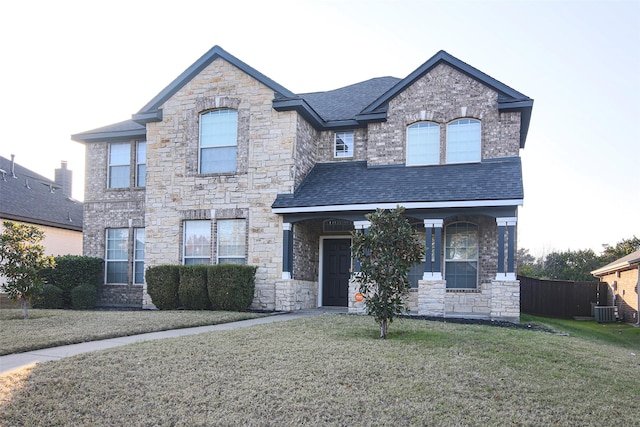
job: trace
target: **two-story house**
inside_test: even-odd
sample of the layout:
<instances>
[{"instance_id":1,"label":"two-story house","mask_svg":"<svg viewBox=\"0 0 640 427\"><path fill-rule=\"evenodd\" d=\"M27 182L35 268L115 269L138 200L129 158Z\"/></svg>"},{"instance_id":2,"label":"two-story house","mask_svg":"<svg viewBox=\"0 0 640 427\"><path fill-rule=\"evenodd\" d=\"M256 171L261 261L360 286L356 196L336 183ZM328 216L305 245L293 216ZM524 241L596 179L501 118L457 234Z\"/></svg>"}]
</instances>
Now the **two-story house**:
<instances>
[{"instance_id":1,"label":"two-story house","mask_svg":"<svg viewBox=\"0 0 640 427\"><path fill-rule=\"evenodd\" d=\"M354 300L355 286L349 279L358 266L350 257L351 231L367 229L366 214L378 208L406 207L406 215L426 242L427 258L412 270L411 310L416 314L440 316L466 316L515 320L519 319L519 286L515 270L517 211L524 198L519 151L525 144L533 100L441 50L406 78L380 77L327 92L295 94L217 46L196 61L128 121L71 136L86 146L84 255L105 257L105 281L100 298L105 305L151 306L144 284L144 266L181 263L186 264L246 263L258 266L253 308L289 310L320 306L349 306L352 313L363 309Z\"/></svg>"}]
</instances>

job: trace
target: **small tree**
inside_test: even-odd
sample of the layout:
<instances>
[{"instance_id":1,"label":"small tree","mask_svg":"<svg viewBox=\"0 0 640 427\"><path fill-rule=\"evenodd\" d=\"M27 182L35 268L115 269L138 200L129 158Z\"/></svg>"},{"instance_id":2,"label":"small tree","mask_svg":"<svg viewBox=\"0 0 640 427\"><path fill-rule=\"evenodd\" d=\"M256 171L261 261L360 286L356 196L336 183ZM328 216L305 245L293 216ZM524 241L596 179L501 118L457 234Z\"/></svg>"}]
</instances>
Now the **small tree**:
<instances>
[{"instance_id":1,"label":"small tree","mask_svg":"<svg viewBox=\"0 0 640 427\"><path fill-rule=\"evenodd\" d=\"M21 301L24 318L28 320L27 300L40 289L44 282L39 273L41 269L55 266L54 257L44 255L44 246L40 244L44 237L44 232L35 226L3 221L4 230L0 237L0 275L5 275L6 283L1 286L7 292L10 299Z\"/></svg>"},{"instance_id":2,"label":"small tree","mask_svg":"<svg viewBox=\"0 0 640 427\"><path fill-rule=\"evenodd\" d=\"M399 206L395 209L389 211L379 209L365 217L372 223L367 233L353 232L353 256L361 263L361 270L356 276L359 286L359 292L364 295L367 314L374 316L376 321L380 326L380 339L386 339L388 327L395 317L406 310L405 301L410 289L408 278L408 273L412 266L421 261L425 253L425 248L408 221L402 215L405 209Z\"/></svg>"}]
</instances>

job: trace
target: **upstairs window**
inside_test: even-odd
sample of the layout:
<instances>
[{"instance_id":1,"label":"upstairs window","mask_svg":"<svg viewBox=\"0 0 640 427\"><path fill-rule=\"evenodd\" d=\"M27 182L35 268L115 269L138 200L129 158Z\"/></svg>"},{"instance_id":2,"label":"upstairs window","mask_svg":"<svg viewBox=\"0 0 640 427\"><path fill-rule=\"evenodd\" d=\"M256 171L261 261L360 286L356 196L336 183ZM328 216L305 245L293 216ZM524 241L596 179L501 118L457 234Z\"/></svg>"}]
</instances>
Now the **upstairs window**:
<instances>
[{"instance_id":1,"label":"upstairs window","mask_svg":"<svg viewBox=\"0 0 640 427\"><path fill-rule=\"evenodd\" d=\"M201 174L236 172L237 139L238 117L236 110L216 110L205 113L200 116L200 162L199 169Z\"/></svg>"},{"instance_id":2,"label":"upstairs window","mask_svg":"<svg viewBox=\"0 0 640 427\"><path fill-rule=\"evenodd\" d=\"M472 119L462 119L449 123L447 128L446 163L453 163L477 162L481 161L481 125L480 121Z\"/></svg>"},{"instance_id":3,"label":"upstairs window","mask_svg":"<svg viewBox=\"0 0 640 427\"><path fill-rule=\"evenodd\" d=\"M146 141L138 141L136 147L136 187L146 187Z\"/></svg>"},{"instance_id":4,"label":"upstairs window","mask_svg":"<svg viewBox=\"0 0 640 427\"><path fill-rule=\"evenodd\" d=\"M445 273L446 287L449 289L476 289L478 280L478 257L479 237L478 228L475 224L462 222L452 224L447 226L445 236Z\"/></svg>"},{"instance_id":5,"label":"upstairs window","mask_svg":"<svg viewBox=\"0 0 640 427\"><path fill-rule=\"evenodd\" d=\"M229 220L218 220L217 225L217 241L218 243L217 258L217 264L231 263L236 264L246 264L246 221L243 219L233 219Z\"/></svg>"},{"instance_id":6,"label":"upstairs window","mask_svg":"<svg viewBox=\"0 0 640 427\"><path fill-rule=\"evenodd\" d=\"M183 264L187 265L202 264L210 264L211 254L211 222L207 220L195 220L191 221L184 221L183 257Z\"/></svg>"},{"instance_id":7,"label":"upstairs window","mask_svg":"<svg viewBox=\"0 0 640 427\"><path fill-rule=\"evenodd\" d=\"M131 149L129 143L110 143L109 148L108 183L108 188L126 188L130 186L130 167Z\"/></svg>"},{"instance_id":8,"label":"upstairs window","mask_svg":"<svg viewBox=\"0 0 640 427\"><path fill-rule=\"evenodd\" d=\"M438 124L427 122L421 122L408 127L407 132L407 146L406 165L421 165L438 164L440 161L440 128Z\"/></svg>"},{"instance_id":9,"label":"upstairs window","mask_svg":"<svg viewBox=\"0 0 640 427\"><path fill-rule=\"evenodd\" d=\"M354 149L354 134L352 130L347 132L335 132L334 149L334 158L348 158L353 157Z\"/></svg>"}]
</instances>

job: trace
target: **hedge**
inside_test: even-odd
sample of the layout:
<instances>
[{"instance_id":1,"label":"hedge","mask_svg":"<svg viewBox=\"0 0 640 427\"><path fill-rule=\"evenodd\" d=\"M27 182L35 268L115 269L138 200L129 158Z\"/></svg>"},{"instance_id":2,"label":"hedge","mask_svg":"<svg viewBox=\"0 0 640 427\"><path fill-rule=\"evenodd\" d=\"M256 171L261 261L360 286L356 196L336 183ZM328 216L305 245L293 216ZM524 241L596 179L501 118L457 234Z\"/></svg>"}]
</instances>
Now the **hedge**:
<instances>
[{"instance_id":1,"label":"hedge","mask_svg":"<svg viewBox=\"0 0 640 427\"><path fill-rule=\"evenodd\" d=\"M98 296L97 287L93 284L85 284L76 287L71 290L71 294L72 306L73 309L91 309L95 307L97 300Z\"/></svg>"},{"instance_id":2,"label":"hedge","mask_svg":"<svg viewBox=\"0 0 640 427\"><path fill-rule=\"evenodd\" d=\"M160 265L158 266L150 267L146 270L145 277L147 285L147 291L151 298L154 305L161 310L173 310L180 307L179 292L178 292L180 280L180 265Z\"/></svg>"},{"instance_id":3,"label":"hedge","mask_svg":"<svg viewBox=\"0 0 640 427\"><path fill-rule=\"evenodd\" d=\"M214 309L233 311L246 311L252 303L254 297L255 283L255 274L257 267L253 266L234 264L221 264L208 267L207 274L207 286L209 299Z\"/></svg>"},{"instance_id":4,"label":"hedge","mask_svg":"<svg viewBox=\"0 0 640 427\"><path fill-rule=\"evenodd\" d=\"M74 307L71 294L73 289L80 286L93 286L96 291L103 280L103 272L104 262L101 258L84 256L69 255L55 256L56 267L49 269L44 269L40 271L40 275L45 279L45 282L58 288L62 291L63 304L61 308L70 308ZM48 298L52 295L45 294L41 294L41 298ZM45 302L43 303L49 305L49 303Z\"/></svg>"},{"instance_id":5,"label":"hedge","mask_svg":"<svg viewBox=\"0 0 640 427\"><path fill-rule=\"evenodd\" d=\"M48 283L46 283L38 294L33 296L31 300L31 306L34 308L59 309L64 308L64 298L63 291L55 285Z\"/></svg>"},{"instance_id":6,"label":"hedge","mask_svg":"<svg viewBox=\"0 0 640 427\"><path fill-rule=\"evenodd\" d=\"M182 308L190 310L205 310L211 308L207 290L207 266L203 265L190 265L186 266L181 266L179 270L180 274L180 282L178 290L180 303Z\"/></svg>"}]
</instances>

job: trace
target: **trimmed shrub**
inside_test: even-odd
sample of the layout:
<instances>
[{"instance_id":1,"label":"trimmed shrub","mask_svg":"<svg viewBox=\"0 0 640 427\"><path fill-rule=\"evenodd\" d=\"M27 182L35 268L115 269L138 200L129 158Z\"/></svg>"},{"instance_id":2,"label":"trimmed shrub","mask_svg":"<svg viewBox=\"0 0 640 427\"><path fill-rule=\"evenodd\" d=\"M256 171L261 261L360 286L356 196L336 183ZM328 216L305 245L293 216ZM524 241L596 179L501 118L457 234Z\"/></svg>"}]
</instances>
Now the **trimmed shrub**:
<instances>
[{"instance_id":1,"label":"trimmed shrub","mask_svg":"<svg viewBox=\"0 0 640 427\"><path fill-rule=\"evenodd\" d=\"M215 309L233 311L246 311L253 301L255 288L255 274L257 267L253 266L234 264L221 264L208 267L207 285L208 293L212 305Z\"/></svg>"},{"instance_id":2,"label":"trimmed shrub","mask_svg":"<svg viewBox=\"0 0 640 427\"><path fill-rule=\"evenodd\" d=\"M160 310L174 310L180 307L179 292L178 292L180 281L180 265L158 265L160 266L149 267L145 273L145 278L147 285L147 293L151 296L153 304Z\"/></svg>"},{"instance_id":3,"label":"trimmed shrub","mask_svg":"<svg viewBox=\"0 0 640 427\"><path fill-rule=\"evenodd\" d=\"M75 287L71 290L72 308L75 309L91 309L95 307L97 300L98 295L96 286L92 284L86 284Z\"/></svg>"},{"instance_id":4,"label":"trimmed shrub","mask_svg":"<svg viewBox=\"0 0 640 427\"><path fill-rule=\"evenodd\" d=\"M205 310L211 308L207 290L207 266L203 265L190 265L186 266L180 266L180 282L178 290L180 303L182 308L192 310Z\"/></svg>"},{"instance_id":5,"label":"trimmed shrub","mask_svg":"<svg viewBox=\"0 0 640 427\"><path fill-rule=\"evenodd\" d=\"M48 283L46 283L38 294L34 296L31 300L31 306L35 308L60 309L64 307L64 298L63 291L55 285Z\"/></svg>"},{"instance_id":6,"label":"trimmed shrub","mask_svg":"<svg viewBox=\"0 0 640 427\"><path fill-rule=\"evenodd\" d=\"M56 286L63 291L64 304L63 308L70 308L73 306L71 292L75 288L82 285L91 285L96 288L103 282L104 262L101 258L93 257L71 255L55 256L56 267L52 269L45 269L41 271L41 275L48 283Z\"/></svg>"}]
</instances>

